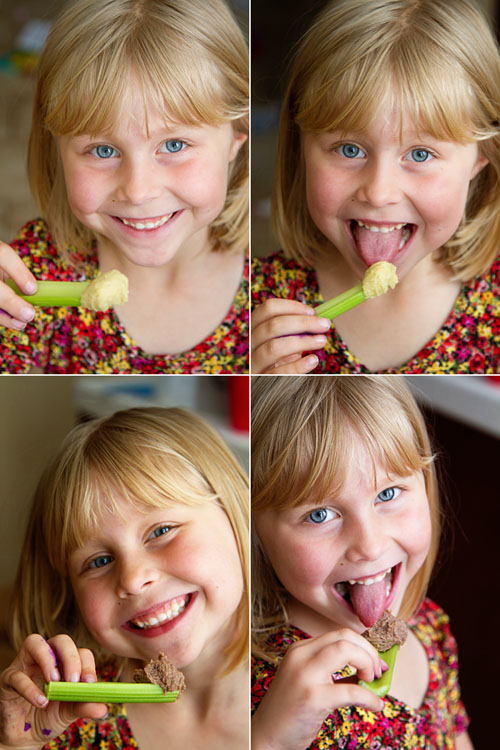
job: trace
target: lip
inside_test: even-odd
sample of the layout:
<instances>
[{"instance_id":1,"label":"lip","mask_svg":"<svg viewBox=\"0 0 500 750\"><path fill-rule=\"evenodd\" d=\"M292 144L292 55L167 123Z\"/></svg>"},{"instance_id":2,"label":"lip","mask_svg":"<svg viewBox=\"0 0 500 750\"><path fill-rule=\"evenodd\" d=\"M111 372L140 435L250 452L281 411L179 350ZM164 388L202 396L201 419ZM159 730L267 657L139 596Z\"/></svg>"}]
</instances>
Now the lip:
<instances>
[{"instance_id":1,"label":"lip","mask_svg":"<svg viewBox=\"0 0 500 750\"><path fill-rule=\"evenodd\" d=\"M350 242L351 246L355 252L357 257L359 257L365 267L369 267L369 264L366 263L360 252L351 229L351 222L355 221L359 221L363 223L381 228L385 227L390 228L400 224L408 224L411 228L411 233L402 250L398 250L395 256L390 261L397 267L401 265L408 252L412 245L418 230L418 225L412 222L406 222L401 220L393 221L386 221L374 220L358 217L351 217L344 222L345 230Z\"/></svg>"},{"instance_id":2,"label":"lip","mask_svg":"<svg viewBox=\"0 0 500 750\"><path fill-rule=\"evenodd\" d=\"M402 562L398 563L398 564L381 568L378 573L373 573L363 577L358 577L351 579L362 581L375 577L385 571L392 569L393 571L393 578L391 591L385 605L386 610L390 607L396 595L397 591L402 567ZM336 589L334 583L330 589L335 599L341 603L350 613L357 617L350 603L343 598ZM335 582L340 583L346 580L351 580L348 578Z\"/></svg>"},{"instance_id":3,"label":"lip","mask_svg":"<svg viewBox=\"0 0 500 750\"><path fill-rule=\"evenodd\" d=\"M177 626L191 609L197 597L197 592L190 592L184 595L188 600L183 611L171 620L167 620L162 624L154 627L142 629L135 627L131 624L131 620L138 620L148 617L178 597L174 597L155 604L147 609L132 615L130 619L123 623L121 627L125 630L137 636L144 638L154 638L171 630Z\"/></svg>"}]
</instances>

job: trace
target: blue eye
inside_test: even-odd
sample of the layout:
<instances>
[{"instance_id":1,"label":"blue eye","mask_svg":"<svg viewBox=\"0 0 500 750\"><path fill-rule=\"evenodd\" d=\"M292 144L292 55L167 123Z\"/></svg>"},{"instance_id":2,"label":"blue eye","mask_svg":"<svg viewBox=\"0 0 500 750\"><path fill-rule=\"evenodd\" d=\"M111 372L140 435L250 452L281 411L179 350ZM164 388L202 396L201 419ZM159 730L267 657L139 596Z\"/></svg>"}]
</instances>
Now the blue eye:
<instances>
[{"instance_id":1,"label":"blue eye","mask_svg":"<svg viewBox=\"0 0 500 750\"><path fill-rule=\"evenodd\" d=\"M318 508L307 515L307 520L315 524L321 524L328 520L330 520L334 517L334 513L332 510L325 508Z\"/></svg>"},{"instance_id":2,"label":"blue eye","mask_svg":"<svg viewBox=\"0 0 500 750\"><path fill-rule=\"evenodd\" d=\"M421 163L425 162L434 157L428 150L424 149L413 149L410 153L411 159L409 160Z\"/></svg>"},{"instance_id":3,"label":"blue eye","mask_svg":"<svg viewBox=\"0 0 500 750\"><path fill-rule=\"evenodd\" d=\"M89 565L89 568L101 568L107 566L114 559L110 556L104 555L94 559Z\"/></svg>"},{"instance_id":4,"label":"blue eye","mask_svg":"<svg viewBox=\"0 0 500 750\"><path fill-rule=\"evenodd\" d=\"M170 153L177 153L183 150L186 144L182 140L172 139L164 142L165 149Z\"/></svg>"},{"instance_id":5,"label":"blue eye","mask_svg":"<svg viewBox=\"0 0 500 750\"><path fill-rule=\"evenodd\" d=\"M352 159L366 156L365 155L364 152L357 146L353 144L345 144L340 147L340 153L347 158Z\"/></svg>"},{"instance_id":6,"label":"blue eye","mask_svg":"<svg viewBox=\"0 0 500 750\"><path fill-rule=\"evenodd\" d=\"M102 159L108 159L113 156L116 152L114 148L108 145L100 145L95 147L92 152L97 156Z\"/></svg>"},{"instance_id":7,"label":"blue eye","mask_svg":"<svg viewBox=\"0 0 500 750\"><path fill-rule=\"evenodd\" d=\"M391 487L382 491L377 495L377 499L384 503L388 502L395 499L400 494L401 490L396 487Z\"/></svg>"},{"instance_id":8,"label":"blue eye","mask_svg":"<svg viewBox=\"0 0 500 750\"><path fill-rule=\"evenodd\" d=\"M158 537L157 538L168 533L172 527L168 526L161 526L153 530L151 536L156 537Z\"/></svg>"}]
</instances>

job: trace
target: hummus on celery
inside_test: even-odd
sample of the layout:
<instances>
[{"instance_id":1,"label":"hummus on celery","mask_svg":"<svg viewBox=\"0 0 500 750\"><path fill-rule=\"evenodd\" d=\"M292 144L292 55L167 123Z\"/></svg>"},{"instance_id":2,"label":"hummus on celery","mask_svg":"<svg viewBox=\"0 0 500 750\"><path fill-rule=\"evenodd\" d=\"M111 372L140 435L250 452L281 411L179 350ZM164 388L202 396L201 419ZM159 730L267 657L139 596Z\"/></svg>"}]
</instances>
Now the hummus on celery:
<instances>
[{"instance_id":1,"label":"hummus on celery","mask_svg":"<svg viewBox=\"0 0 500 750\"><path fill-rule=\"evenodd\" d=\"M391 263L384 261L379 261L370 266L363 275L362 286L364 294L367 299L373 298L384 294L388 291L389 287L393 289L399 281L396 272L396 267Z\"/></svg>"},{"instance_id":2,"label":"hummus on celery","mask_svg":"<svg viewBox=\"0 0 500 750\"><path fill-rule=\"evenodd\" d=\"M92 280L81 295L81 305L91 310L98 311L105 311L114 306L123 304L128 298L128 278L116 269L105 273Z\"/></svg>"}]
</instances>

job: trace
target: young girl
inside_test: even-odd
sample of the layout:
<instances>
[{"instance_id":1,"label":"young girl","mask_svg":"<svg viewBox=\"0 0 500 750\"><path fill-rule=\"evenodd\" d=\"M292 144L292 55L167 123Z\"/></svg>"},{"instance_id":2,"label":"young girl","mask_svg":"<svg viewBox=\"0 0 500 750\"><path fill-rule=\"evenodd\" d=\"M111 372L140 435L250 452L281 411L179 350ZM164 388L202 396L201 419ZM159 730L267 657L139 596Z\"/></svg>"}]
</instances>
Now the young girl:
<instances>
[{"instance_id":1,"label":"young girl","mask_svg":"<svg viewBox=\"0 0 500 750\"><path fill-rule=\"evenodd\" d=\"M253 702L252 749L298 750L335 746L343 750L383 748L473 748L467 734L468 717L460 700L456 647L445 612L424 596L437 551L439 532L439 502L433 456L423 419L405 383L399 377L367 377L257 378L252 395L252 513L256 538L252 553L252 584L254 627ZM399 649L390 694L382 700L356 682L378 678L387 666L361 633L387 609L409 622L410 629L406 644ZM358 671L355 679L343 679L346 664Z\"/></svg>"},{"instance_id":2,"label":"young girl","mask_svg":"<svg viewBox=\"0 0 500 750\"><path fill-rule=\"evenodd\" d=\"M12 634L18 655L0 677L0 747L5 748L140 748L151 750L190 748L248 748L248 691L247 520L248 490L244 474L220 438L200 419L180 409L143 408L125 411L75 427L38 485L14 592ZM132 682L134 669L161 652L184 673L187 688L176 703L111 705L94 704L47 702L42 689L44 681L93 682L97 679Z\"/></svg>"},{"instance_id":3,"label":"young girl","mask_svg":"<svg viewBox=\"0 0 500 750\"><path fill-rule=\"evenodd\" d=\"M499 122L500 118L500 55L487 23L469 0L336 0L328 3L303 39L295 59L282 110L274 199L274 222L283 251L255 261L253 285L254 318L252 324L252 369L256 372L305 373L314 370L342 373L393 372L424 373L498 372L500 364L499 312L500 178ZM393 291L358 306L330 322L314 314L314 306L359 284L367 267L381 259L395 264L400 282Z\"/></svg>"},{"instance_id":4,"label":"young girl","mask_svg":"<svg viewBox=\"0 0 500 750\"><path fill-rule=\"evenodd\" d=\"M223 0L79 0L70 4L54 24L40 61L28 161L31 185L43 217L27 224L11 246L0 244L0 279L11 277L27 295L36 290L36 280L81 280L115 268L129 277L128 302L106 313L92 313L83 308L35 308L0 281L0 325L4 326L0 341L0 372L28 372L34 368L49 373L226 373L247 371L247 274L246 270L248 181L247 131L248 53L242 34Z\"/></svg>"}]
</instances>

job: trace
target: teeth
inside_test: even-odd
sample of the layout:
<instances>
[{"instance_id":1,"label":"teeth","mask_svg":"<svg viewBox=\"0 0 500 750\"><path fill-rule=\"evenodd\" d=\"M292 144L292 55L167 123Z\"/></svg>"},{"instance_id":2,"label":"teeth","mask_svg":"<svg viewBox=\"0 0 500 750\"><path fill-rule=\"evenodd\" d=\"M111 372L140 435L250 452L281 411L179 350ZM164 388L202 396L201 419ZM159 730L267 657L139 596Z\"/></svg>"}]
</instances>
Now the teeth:
<instances>
[{"instance_id":1,"label":"teeth","mask_svg":"<svg viewBox=\"0 0 500 750\"><path fill-rule=\"evenodd\" d=\"M411 232L409 228L405 228L402 234L402 238L400 243L399 250L403 248L410 236Z\"/></svg>"},{"instance_id":2,"label":"teeth","mask_svg":"<svg viewBox=\"0 0 500 750\"><path fill-rule=\"evenodd\" d=\"M398 230L405 226L405 223L402 223L391 226L378 226L366 224L360 220L356 220L357 224L367 229L372 232L379 233L387 233L396 230Z\"/></svg>"},{"instance_id":3,"label":"teeth","mask_svg":"<svg viewBox=\"0 0 500 750\"><path fill-rule=\"evenodd\" d=\"M390 573L392 569L389 569L384 572L374 577L363 580L358 580L352 579L347 582L352 585L356 584L361 585L371 585L378 582L382 580Z\"/></svg>"},{"instance_id":4,"label":"teeth","mask_svg":"<svg viewBox=\"0 0 500 750\"><path fill-rule=\"evenodd\" d=\"M174 212L169 214L156 221L136 222L123 218L121 220L124 224L138 230L151 229L158 228L162 226L172 217Z\"/></svg>"},{"instance_id":5,"label":"teeth","mask_svg":"<svg viewBox=\"0 0 500 750\"><path fill-rule=\"evenodd\" d=\"M183 612L186 606L189 597L186 597L181 599L177 599L170 602L154 615L147 619L141 620L130 620L134 625L142 629L145 629L155 627L165 622L173 619Z\"/></svg>"}]
</instances>

